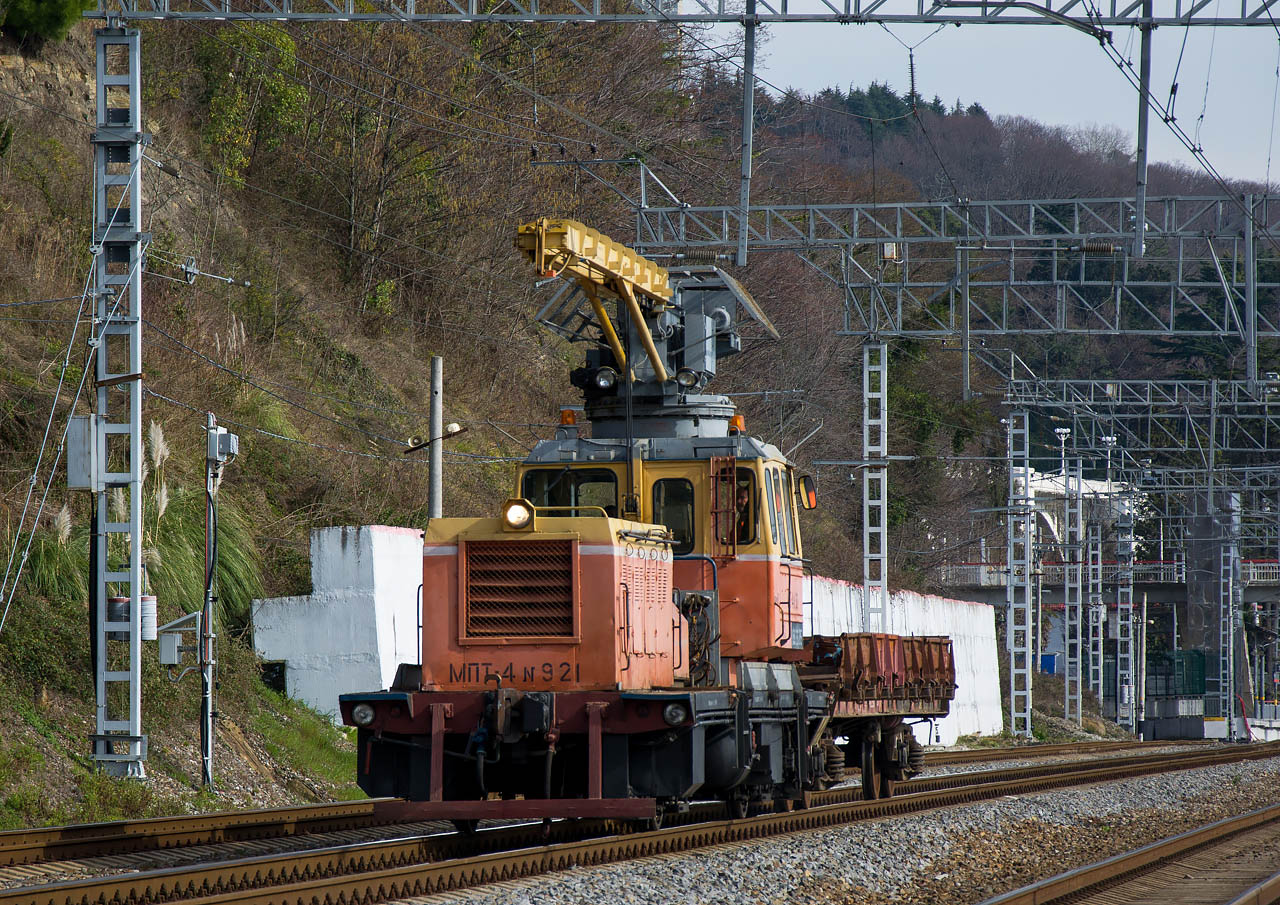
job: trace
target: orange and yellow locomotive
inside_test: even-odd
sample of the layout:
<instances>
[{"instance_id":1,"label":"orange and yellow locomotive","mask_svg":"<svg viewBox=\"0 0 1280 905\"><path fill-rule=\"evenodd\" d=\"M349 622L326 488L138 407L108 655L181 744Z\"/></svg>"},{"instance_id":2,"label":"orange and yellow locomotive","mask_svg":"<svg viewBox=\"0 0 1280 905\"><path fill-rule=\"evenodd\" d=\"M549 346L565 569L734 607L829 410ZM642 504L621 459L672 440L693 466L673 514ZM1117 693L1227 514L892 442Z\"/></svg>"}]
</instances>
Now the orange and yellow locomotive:
<instances>
[{"instance_id":1,"label":"orange and yellow locomotive","mask_svg":"<svg viewBox=\"0 0 1280 905\"><path fill-rule=\"evenodd\" d=\"M791 803L859 768L868 798L892 793L892 783L919 770L922 752L904 721L946 715L955 688L949 639L881 635L803 636L805 569L797 509L816 506L815 486L773 446L748 435L729 398L704 391L721 359L740 350L743 317L774 330L742 286L714 266L665 269L574 221L541 220L519 228L516 242L542 276L560 276L566 287L539 313L540 322L569 339L589 343L585 365L572 373L591 436L567 409L554 438L540 442L516 473L516 492L495 517L434 519L426 529L423 553L422 664L406 664L390 690L341 695L342 718L359 729L359 784L368 794L422 800L432 814L468 822L487 817L621 816L660 821L663 812L694 799L722 799L739 815L754 802Z\"/></svg>"}]
</instances>

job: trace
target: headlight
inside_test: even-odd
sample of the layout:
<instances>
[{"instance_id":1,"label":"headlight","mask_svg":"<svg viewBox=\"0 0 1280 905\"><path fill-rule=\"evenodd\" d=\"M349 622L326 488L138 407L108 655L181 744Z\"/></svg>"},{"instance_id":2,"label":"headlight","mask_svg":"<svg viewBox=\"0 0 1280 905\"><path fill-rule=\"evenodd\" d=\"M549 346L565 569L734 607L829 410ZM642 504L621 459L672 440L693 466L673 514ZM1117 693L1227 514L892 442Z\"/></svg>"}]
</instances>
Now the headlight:
<instances>
[{"instance_id":1,"label":"headlight","mask_svg":"<svg viewBox=\"0 0 1280 905\"><path fill-rule=\"evenodd\" d=\"M509 527L515 529L523 529L531 523L533 516L533 511L531 506L523 500L512 500L505 504L502 511L502 518Z\"/></svg>"},{"instance_id":2,"label":"headlight","mask_svg":"<svg viewBox=\"0 0 1280 905\"><path fill-rule=\"evenodd\" d=\"M683 703L670 703L663 708L662 715L665 722L671 726L677 726L682 724L688 720L689 716L688 708Z\"/></svg>"},{"instance_id":3,"label":"headlight","mask_svg":"<svg viewBox=\"0 0 1280 905\"><path fill-rule=\"evenodd\" d=\"M351 711L353 720L358 726L367 727L373 722L375 715L374 707L367 703L359 703L354 706Z\"/></svg>"},{"instance_id":4,"label":"headlight","mask_svg":"<svg viewBox=\"0 0 1280 905\"><path fill-rule=\"evenodd\" d=\"M678 385L685 389L690 389L695 387L699 381L699 376L697 372L688 368L682 368L677 371L675 379Z\"/></svg>"},{"instance_id":5,"label":"headlight","mask_svg":"<svg viewBox=\"0 0 1280 905\"><path fill-rule=\"evenodd\" d=\"M608 390L612 389L616 386L618 379L618 374L614 369L607 367L602 367L596 371L593 377L593 381L597 388L604 390Z\"/></svg>"}]
</instances>

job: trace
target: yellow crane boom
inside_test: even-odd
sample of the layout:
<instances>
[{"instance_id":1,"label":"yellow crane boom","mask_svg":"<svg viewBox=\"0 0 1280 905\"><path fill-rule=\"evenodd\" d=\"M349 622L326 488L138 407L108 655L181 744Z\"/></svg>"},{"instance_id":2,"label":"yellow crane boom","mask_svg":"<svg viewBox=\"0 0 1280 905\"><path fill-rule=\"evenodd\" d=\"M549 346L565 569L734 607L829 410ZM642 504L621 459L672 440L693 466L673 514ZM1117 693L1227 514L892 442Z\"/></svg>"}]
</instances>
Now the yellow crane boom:
<instances>
[{"instance_id":1,"label":"yellow crane boom","mask_svg":"<svg viewBox=\"0 0 1280 905\"><path fill-rule=\"evenodd\" d=\"M624 350L602 300L602 296L616 297L622 301L645 349L659 383L666 382L669 376L644 319L639 300L643 297L658 311L667 307L673 294L667 271L628 247L577 221L565 219L542 218L517 227L515 244L532 262L541 277L568 276L576 280L589 300L604 335L623 373L630 373Z\"/></svg>"}]
</instances>

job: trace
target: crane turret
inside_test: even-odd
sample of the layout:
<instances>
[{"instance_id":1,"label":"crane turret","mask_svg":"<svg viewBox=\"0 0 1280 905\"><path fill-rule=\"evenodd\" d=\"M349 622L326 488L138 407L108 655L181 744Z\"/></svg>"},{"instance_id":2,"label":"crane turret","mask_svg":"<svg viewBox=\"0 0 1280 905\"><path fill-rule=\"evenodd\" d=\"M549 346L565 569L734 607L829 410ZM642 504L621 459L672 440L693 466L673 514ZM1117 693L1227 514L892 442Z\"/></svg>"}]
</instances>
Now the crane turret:
<instances>
[{"instance_id":1,"label":"crane turret","mask_svg":"<svg viewBox=\"0 0 1280 905\"><path fill-rule=\"evenodd\" d=\"M742 350L740 328L748 319L758 322L776 339L778 333L753 298L733 277L713 265L664 268L629 248L576 221L544 218L518 227L515 245L529 257L542 279L561 278L566 282L536 316L542 325L571 341L589 343L584 365L571 373L571 382L581 390L595 438L623 437L629 417L633 437L709 437L726 436L734 409L728 397L706 392L721 360Z\"/></svg>"}]
</instances>

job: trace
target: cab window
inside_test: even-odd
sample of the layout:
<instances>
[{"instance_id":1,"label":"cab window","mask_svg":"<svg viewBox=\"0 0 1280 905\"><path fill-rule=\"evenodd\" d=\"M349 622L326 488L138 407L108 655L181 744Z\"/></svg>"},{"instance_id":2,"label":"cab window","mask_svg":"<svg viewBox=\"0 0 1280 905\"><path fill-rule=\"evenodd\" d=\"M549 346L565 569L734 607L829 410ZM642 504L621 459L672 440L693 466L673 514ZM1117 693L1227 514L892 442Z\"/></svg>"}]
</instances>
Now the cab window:
<instances>
[{"instance_id":1,"label":"cab window","mask_svg":"<svg viewBox=\"0 0 1280 905\"><path fill-rule=\"evenodd\" d=\"M766 491L766 498L771 508L774 495L774 485L772 472L766 468L764 473L765 477ZM771 541L776 546L779 542L779 526L777 517L775 515L769 518Z\"/></svg>"},{"instance_id":2,"label":"cab window","mask_svg":"<svg viewBox=\"0 0 1280 905\"><path fill-rule=\"evenodd\" d=\"M577 469L562 466L562 468L534 469L525 474L522 483L522 496L536 507L600 507L610 516L616 517L618 511L617 496L617 479L613 472L606 469ZM576 512L569 511L554 514L571 516L599 514L592 511Z\"/></svg>"},{"instance_id":3,"label":"cab window","mask_svg":"<svg viewBox=\"0 0 1280 905\"><path fill-rule=\"evenodd\" d=\"M670 478L656 481L653 487L653 522L666 526L672 533L676 542L672 549L675 555L685 555L693 550L695 538L694 533L694 489L692 483L685 479Z\"/></svg>"},{"instance_id":4,"label":"cab window","mask_svg":"<svg viewBox=\"0 0 1280 905\"><path fill-rule=\"evenodd\" d=\"M774 516L781 522L778 532L782 542L783 555L793 555L795 551L792 528L788 514L787 502L782 474L776 469L769 469L773 476L772 486L773 492L773 508Z\"/></svg>"},{"instance_id":5,"label":"cab window","mask_svg":"<svg viewBox=\"0 0 1280 905\"><path fill-rule=\"evenodd\" d=\"M797 496L797 490L794 474L789 468L781 473L785 482L785 517L791 529L792 545L792 553L800 557L800 535L796 504Z\"/></svg>"},{"instance_id":6,"label":"cab window","mask_svg":"<svg viewBox=\"0 0 1280 905\"><path fill-rule=\"evenodd\" d=\"M749 468L737 468L733 474L727 469L722 470L713 478L717 483L716 492L720 510L716 517L716 534L721 544L748 544L754 542L756 537L756 496L754 475Z\"/></svg>"}]
</instances>

